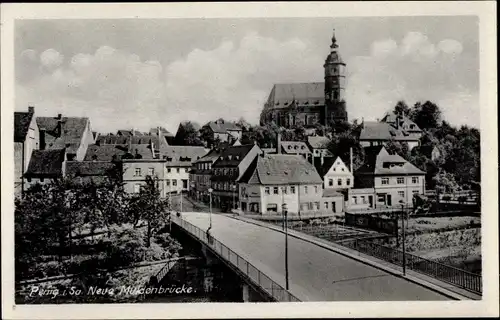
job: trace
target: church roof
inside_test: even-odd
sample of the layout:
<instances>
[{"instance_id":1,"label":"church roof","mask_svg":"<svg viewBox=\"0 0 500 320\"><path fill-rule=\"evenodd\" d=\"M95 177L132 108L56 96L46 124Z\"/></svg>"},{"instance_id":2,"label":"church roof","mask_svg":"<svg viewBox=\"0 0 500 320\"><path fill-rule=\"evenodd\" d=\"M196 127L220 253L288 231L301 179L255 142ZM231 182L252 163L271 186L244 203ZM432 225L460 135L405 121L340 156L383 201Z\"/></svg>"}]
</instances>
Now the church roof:
<instances>
[{"instance_id":1,"label":"church roof","mask_svg":"<svg viewBox=\"0 0 500 320\"><path fill-rule=\"evenodd\" d=\"M297 105L304 106L319 106L324 105L325 101L324 92L324 82L312 82L310 83L289 83L275 84L268 99L268 108L286 108L290 106L294 100Z\"/></svg>"}]
</instances>

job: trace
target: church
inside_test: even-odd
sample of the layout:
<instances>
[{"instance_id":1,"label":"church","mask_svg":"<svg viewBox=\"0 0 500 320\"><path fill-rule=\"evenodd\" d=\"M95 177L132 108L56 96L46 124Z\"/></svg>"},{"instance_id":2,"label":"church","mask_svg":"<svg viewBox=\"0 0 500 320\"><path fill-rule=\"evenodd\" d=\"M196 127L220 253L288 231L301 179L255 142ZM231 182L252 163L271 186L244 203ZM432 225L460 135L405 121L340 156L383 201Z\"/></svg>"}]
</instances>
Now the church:
<instances>
[{"instance_id":1,"label":"church","mask_svg":"<svg viewBox=\"0 0 500 320\"><path fill-rule=\"evenodd\" d=\"M313 127L318 124L329 126L333 126L336 122L343 121L347 121L347 114L345 102L345 83L346 65L342 59L338 51L338 46L334 29L332 40L330 47L330 53L327 57L324 64L324 82L298 83L283 83L274 85L261 113L260 120L261 125L273 123L286 128L292 128L296 126Z\"/></svg>"}]
</instances>

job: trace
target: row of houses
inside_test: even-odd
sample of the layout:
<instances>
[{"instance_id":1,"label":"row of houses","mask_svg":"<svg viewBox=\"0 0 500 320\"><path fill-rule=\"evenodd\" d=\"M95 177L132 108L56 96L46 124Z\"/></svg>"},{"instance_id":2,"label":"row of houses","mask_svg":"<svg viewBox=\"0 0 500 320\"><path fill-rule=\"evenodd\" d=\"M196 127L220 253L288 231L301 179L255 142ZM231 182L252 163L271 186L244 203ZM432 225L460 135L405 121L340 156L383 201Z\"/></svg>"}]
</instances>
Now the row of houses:
<instances>
[{"instance_id":1,"label":"row of houses","mask_svg":"<svg viewBox=\"0 0 500 320\"><path fill-rule=\"evenodd\" d=\"M237 141L231 144L222 143L211 149L193 146L172 146L168 142L172 135L164 136L165 132L161 127L144 134L133 130L121 130L115 135L98 135L92 131L89 118L55 117L35 117L34 108L30 107L28 112L15 114L16 186L18 193L35 183L46 183L57 177L67 176L82 180L100 180L119 161L122 169L121 175L126 192L137 193L145 183L147 175L158 178L162 197L169 193L189 192L200 201L212 200L214 205L225 209L238 208L246 212L265 214L281 212L283 204L287 205L289 211L299 213L314 212L339 213L349 210L363 210L398 206L402 202L411 205L414 193L425 193L425 173L398 155L389 154L382 144L365 146L365 164L353 173L352 163L347 163L327 150L328 138L311 136L305 141L281 141L281 135L277 135L276 148L260 148L257 144L240 145L237 133L228 133L227 140Z\"/></svg>"},{"instance_id":2,"label":"row of houses","mask_svg":"<svg viewBox=\"0 0 500 320\"><path fill-rule=\"evenodd\" d=\"M243 211L263 214L281 213L283 204L288 207L289 212L298 213L322 212L327 213L341 213L345 211L368 210L398 207L403 203L411 207L414 194L425 194L425 173L398 155L389 154L383 145L365 147L365 164L352 173L352 160L349 166L339 157L324 152L324 144L305 152L302 145L306 148L309 143L281 141L278 134L277 149L262 149L255 145L235 145L222 148L215 148L194 163L191 175L193 196L202 201L213 201L213 204L227 210L238 208Z\"/></svg>"}]
</instances>

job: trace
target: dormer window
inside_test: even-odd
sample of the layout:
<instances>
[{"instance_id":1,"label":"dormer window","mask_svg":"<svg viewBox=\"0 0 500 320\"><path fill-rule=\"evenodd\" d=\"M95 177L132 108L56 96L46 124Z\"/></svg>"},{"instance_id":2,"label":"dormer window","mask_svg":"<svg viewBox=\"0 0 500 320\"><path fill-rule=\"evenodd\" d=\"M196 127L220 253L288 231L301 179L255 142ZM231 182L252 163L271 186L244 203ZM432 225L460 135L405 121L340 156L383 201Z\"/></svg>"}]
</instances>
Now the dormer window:
<instances>
[{"instance_id":1,"label":"dormer window","mask_svg":"<svg viewBox=\"0 0 500 320\"><path fill-rule=\"evenodd\" d=\"M232 160L232 155L228 155L227 158L228 160Z\"/></svg>"},{"instance_id":2,"label":"dormer window","mask_svg":"<svg viewBox=\"0 0 500 320\"><path fill-rule=\"evenodd\" d=\"M239 155L236 155L235 158L235 160L239 160L240 159Z\"/></svg>"}]
</instances>

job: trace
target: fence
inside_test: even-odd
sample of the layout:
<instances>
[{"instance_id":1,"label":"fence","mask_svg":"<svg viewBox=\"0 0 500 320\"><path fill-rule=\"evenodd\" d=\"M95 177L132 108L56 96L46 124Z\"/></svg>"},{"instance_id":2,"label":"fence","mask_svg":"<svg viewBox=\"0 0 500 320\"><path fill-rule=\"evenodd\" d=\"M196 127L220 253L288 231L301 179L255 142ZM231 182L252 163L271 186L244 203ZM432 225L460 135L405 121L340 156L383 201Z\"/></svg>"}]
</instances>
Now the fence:
<instances>
[{"instance_id":1,"label":"fence","mask_svg":"<svg viewBox=\"0 0 500 320\"><path fill-rule=\"evenodd\" d=\"M182 219L176 217L172 217L172 221L195 237L217 254L246 278L261 289L270 296L273 300L281 302L300 302L300 300L259 270L253 265L212 236L208 236L205 231Z\"/></svg>"},{"instance_id":2,"label":"fence","mask_svg":"<svg viewBox=\"0 0 500 320\"><path fill-rule=\"evenodd\" d=\"M476 274L437 262L429 260L407 253L406 254L406 268L435 278L440 280L468 290L478 294L482 294L482 279L481 275ZM338 243L342 245L358 251L381 259L388 262L401 266L403 265L403 252L398 250L377 244L367 240L357 239L350 239Z\"/></svg>"}]
</instances>

